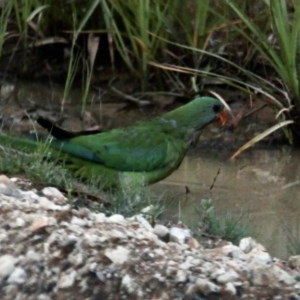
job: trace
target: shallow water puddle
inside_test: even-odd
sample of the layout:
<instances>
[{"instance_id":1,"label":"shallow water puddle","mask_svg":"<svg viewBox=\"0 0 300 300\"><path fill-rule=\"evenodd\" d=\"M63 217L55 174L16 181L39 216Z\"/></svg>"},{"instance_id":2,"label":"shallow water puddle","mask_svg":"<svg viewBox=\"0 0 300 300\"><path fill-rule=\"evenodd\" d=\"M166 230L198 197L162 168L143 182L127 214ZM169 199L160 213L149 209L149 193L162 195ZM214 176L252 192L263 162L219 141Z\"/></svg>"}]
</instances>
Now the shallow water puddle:
<instances>
[{"instance_id":1,"label":"shallow water puddle","mask_svg":"<svg viewBox=\"0 0 300 300\"><path fill-rule=\"evenodd\" d=\"M195 207L202 198L212 198L217 214L223 214L227 211L238 214L241 210L249 214L250 223L254 228L256 238L274 255L280 257L287 257L291 238L300 244L300 152L293 151L289 148L284 148L277 150L268 149L264 150L260 149L252 150L241 155L234 163L227 158L231 155L213 153L209 154L193 153L184 160L180 168L165 180L155 185L154 189L158 191L165 191L169 197L174 199L170 214L177 216L181 214L182 219L198 218ZM185 195L185 185L190 190L190 194ZM210 188L215 179L214 186L210 192Z\"/></svg>"}]
</instances>

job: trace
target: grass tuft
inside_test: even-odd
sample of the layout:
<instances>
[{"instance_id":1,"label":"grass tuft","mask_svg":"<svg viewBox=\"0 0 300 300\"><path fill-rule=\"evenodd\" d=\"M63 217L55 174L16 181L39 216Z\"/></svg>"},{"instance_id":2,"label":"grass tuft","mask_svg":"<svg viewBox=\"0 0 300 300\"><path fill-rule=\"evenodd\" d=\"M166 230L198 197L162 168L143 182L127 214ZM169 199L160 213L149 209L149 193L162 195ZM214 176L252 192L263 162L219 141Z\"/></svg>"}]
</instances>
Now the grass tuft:
<instances>
[{"instance_id":1,"label":"grass tuft","mask_svg":"<svg viewBox=\"0 0 300 300\"><path fill-rule=\"evenodd\" d=\"M199 215L199 220L197 220L197 225L191 225L192 229L198 228L196 235L200 228L200 235L208 235L214 237L220 238L225 240L230 241L235 244L238 244L240 240L244 237L253 235L253 230L250 225L249 219L249 215L242 211L237 214L234 214L230 212L226 212L225 214L221 215L216 214L213 204L211 199L202 199L199 206L195 208Z\"/></svg>"}]
</instances>

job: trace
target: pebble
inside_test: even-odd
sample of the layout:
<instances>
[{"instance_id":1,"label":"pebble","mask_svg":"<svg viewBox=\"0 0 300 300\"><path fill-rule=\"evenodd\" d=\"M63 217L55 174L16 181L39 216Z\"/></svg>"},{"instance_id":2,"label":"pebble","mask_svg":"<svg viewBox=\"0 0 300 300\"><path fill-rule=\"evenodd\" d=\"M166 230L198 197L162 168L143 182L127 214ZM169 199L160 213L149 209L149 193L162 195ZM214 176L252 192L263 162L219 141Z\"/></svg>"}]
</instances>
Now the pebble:
<instances>
[{"instance_id":1,"label":"pebble","mask_svg":"<svg viewBox=\"0 0 300 300\"><path fill-rule=\"evenodd\" d=\"M163 240L166 239L166 238L169 234L169 229L165 226L160 224L156 224L153 230L156 235L161 239Z\"/></svg>"},{"instance_id":2,"label":"pebble","mask_svg":"<svg viewBox=\"0 0 300 300\"><path fill-rule=\"evenodd\" d=\"M69 207L68 206L68 205L65 206L57 205L52 201L48 199L45 197L39 197L41 198L37 199L39 202L39 206L45 209L49 210L58 211L63 210Z\"/></svg>"},{"instance_id":3,"label":"pebble","mask_svg":"<svg viewBox=\"0 0 300 300\"><path fill-rule=\"evenodd\" d=\"M15 264L18 260L17 258L11 255L7 254L5 255L0 256L0 280L4 279L6 277L12 273L15 268Z\"/></svg>"},{"instance_id":4,"label":"pebble","mask_svg":"<svg viewBox=\"0 0 300 300\"><path fill-rule=\"evenodd\" d=\"M40 261L42 256L41 255L41 254L31 249L29 249L26 254L26 258L30 261L36 262Z\"/></svg>"},{"instance_id":5,"label":"pebble","mask_svg":"<svg viewBox=\"0 0 300 300\"><path fill-rule=\"evenodd\" d=\"M128 219L131 220L138 222L139 226L141 226L150 231L154 230L153 229L149 222L145 219L143 215L136 215L131 218Z\"/></svg>"},{"instance_id":6,"label":"pebble","mask_svg":"<svg viewBox=\"0 0 300 300\"><path fill-rule=\"evenodd\" d=\"M292 285L296 283L296 281L294 277L289 274L284 270L275 265L273 267L273 271L275 275L279 281L285 283L287 285Z\"/></svg>"},{"instance_id":7,"label":"pebble","mask_svg":"<svg viewBox=\"0 0 300 300\"><path fill-rule=\"evenodd\" d=\"M220 275L216 278L217 282L222 284L235 281L239 279L239 275L233 270L230 270L226 272L225 273Z\"/></svg>"},{"instance_id":8,"label":"pebble","mask_svg":"<svg viewBox=\"0 0 300 300\"><path fill-rule=\"evenodd\" d=\"M264 265L268 264L272 262L272 258L270 254L269 253L264 250L266 249L253 248L255 249L251 250L247 255L246 253L246 258L247 262L251 265L251 264L255 266L256 265Z\"/></svg>"},{"instance_id":9,"label":"pebble","mask_svg":"<svg viewBox=\"0 0 300 300\"><path fill-rule=\"evenodd\" d=\"M139 289L139 286L135 283L134 278L133 278L128 274L126 274L122 279L121 284L124 289L130 294L132 294Z\"/></svg>"},{"instance_id":10,"label":"pebble","mask_svg":"<svg viewBox=\"0 0 300 300\"><path fill-rule=\"evenodd\" d=\"M42 193L46 196L51 198L55 198L59 200L66 200L66 198L57 188L53 187L46 187L42 189Z\"/></svg>"},{"instance_id":11,"label":"pebble","mask_svg":"<svg viewBox=\"0 0 300 300\"><path fill-rule=\"evenodd\" d=\"M56 219L52 217L37 217L28 228L28 230L32 233L36 233L40 232L48 226L51 226L56 225Z\"/></svg>"},{"instance_id":12,"label":"pebble","mask_svg":"<svg viewBox=\"0 0 300 300\"><path fill-rule=\"evenodd\" d=\"M289 257L288 262L289 266L294 269L295 269L300 272L300 255L297 255Z\"/></svg>"},{"instance_id":13,"label":"pebble","mask_svg":"<svg viewBox=\"0 0 300 300\"><path fill-rule=\"evenodd\" d=\"M20 217L17 217L14 225L13 223L12 226L14 228L19 228L24 227L26 223L24 219Z\"/></svg>"},{"instance_id":14,"label":"pebble","mask_svg":"<svg viewBox=\"0 0 300 300\"><path fill-rule=\"evenodd\" d=\"M10 178L9 178L5 175L1 174L0 177L0 183L6 185L12 184L13 183Z\"/></svg>"},{"instance_id":15,"label":"pebble","mask_svg":"<svg viewBox=\"0 0 300 300\"><path fill-rule=\"evenodd\" d=\"M22 196L22 192L14 187L14 186L9 184L9 185L1 183L0 184L0 193L2 197L4 196L13 197L17 199L21 199L23 195Z\"/></svg>"},{"instance_id":16,"label":"pebble","mask_svg":"<svg viewBox=\"0 0 300 300\"><path fill-rule=\"evenodd\" d=\"M191 233L189 229L184 229L177 227L172 227L169 232L170 236L170 241L177 242L175 243L183 244L191 237Z\"/></svg>"},{"instance_id":17,"label":"pebble","mask_svg":"<svg viewBox=\"0 0 300 300\"><path fill-rule=\"evenodd\" d=\"M106 249L104 254L105 254L106 257L110 259L112 263L117 264L121 264L127 261L128 260L130 251L125 247L123 246L117 246L117 248L115 249Z\"/></svg>"},{"instance_id":18,"label":"pebble","mask_svg":"<svg viewBox=\"0 0 300 300\"><path fill-rule=\"evenodd\" d=\"M202 278L198 278L200 279L197 279L195 284L189 287L186 293L186 294L190 295L189 294L203 293L204 295L208 295L212 293L217 293L219 292L221 288L215 284L206 279Z\"/></svg>"},{"instance_id":19,"label":"pebble","mask_svg":"<svg viewBox=\"0 0 300 300\"><path fill-rule=\"evenodd\" d=\"M16 267L9 277L7 281L8 283L23 284L27 278L26 273L24 269L19 267Z\"/></svg>"},{"instance_id":20,"label":"pebble","mask_svg":"<svg viewBox=\"0 0 300 300\"><path fill-rule=\"evenodd\" d=\"M123 216L119 214L115 214L111 216L106 218L106 222L112 223L123 224L125 223L125 219L124 216Z\"/></svg>"},{"instance_id":21,"label":"pebble","mask_svg":"<svg viewBox=\"0 0 300 300\"><path fill-rule=\"evenodd\" d=\"M230 295L232 296L236 295L237 292L236 289L235 285L231 282L227 282L224 287L224 291Z\"/></svg>"},{"instance_id":22,"label":"pebble","mask_svg":"<svg viewBox=\"0 0 300 300\"><path fill-rule=\"evenodd\" d=\"M177 271L176 275L175 280L177 283L184 282L187 280L187 274L186 270L183 270L181 269Z\"/></svg>"},{"instance_id":23,"label":"pebble","mask_svg":"<svg viewBox=\"0 0 300 300\"><path fill-rule=\"evenodd\" d=\"M238 260L242 260L246 259L246 255L242 248L234 245L233 244L229 244L222 247L222 251L224 254L225 255L233 258Z\"/></svg>"},{"instance_id":24,"label":"pebble","mask_svg":"<svg viewBox=\"0 0 300 300\"><path fill-rule=\"evenodd\" d=\"M94 221L97 223L102 223L106 221L106 217L104 213L94 213L93 216Z\"/></svg>"},{"instance_id":25,"label":"pebble","mask_svg":"<svg viewBox=\"0 0 300 300\"><path fill-rule=\"evenodd\" d=\"M256 240L251 237L244 237L246 238L242 238L239 243L239 248L245 253L249 253L257 244Z\"/></svg>"},{"instance_id":26,"label":"pebble","mask_svg":"<svg viewBox=\"0 0 300 300\"><path fill-rule=\"evenodd\" d=\"M75 270L73 270L66 274L63 274L60 278L58 284L58 288L62 289L66 289L72 287L74 284L76 279L77 273Z\"/></svg>"}]
</instances>

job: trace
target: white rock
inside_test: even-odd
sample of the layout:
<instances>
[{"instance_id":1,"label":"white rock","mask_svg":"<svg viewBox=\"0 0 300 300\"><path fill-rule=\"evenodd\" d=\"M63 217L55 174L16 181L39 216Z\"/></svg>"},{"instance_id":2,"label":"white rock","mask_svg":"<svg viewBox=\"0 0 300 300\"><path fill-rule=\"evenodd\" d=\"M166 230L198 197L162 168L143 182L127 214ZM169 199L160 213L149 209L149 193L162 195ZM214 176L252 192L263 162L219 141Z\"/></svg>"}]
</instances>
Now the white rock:
<instances>
[{"instance_id":1,"label":"white rock","mask_svg":"<svg viewBox=\"0 0 300 300\"><path fill-rule=\"evenodd\" d=\"M154 232L158 237L164 239L162 238L166 238L166 237L169 233L169 229L165 226L160 224L156 224L153 230L154 230Z\"/></svg>"},{"instance_id":2,"label":"white rock","mask_svg":"<svg viewBox=\"0 0 300 300\"><path fill-rule=\"evenodd\" d=\"M166 278L160 273L158 272L154 274L153 277L154 278L158 280L160 282L165 282L166 280Z\"/></svg>"},{"instance_id":3,"label":"white rock","mask_svg":"<svg viewBox=\"0 0 300 300\"><path fill-rule=\"evenodd\" d=\"M143 228L147 228L145 229L150 230L152 231L153 229L149 222L143 217L145 216L140 215L136 215L131 218L130 219L130 220L137 221L140 225Z\"/></svg>"},{"instance_id":4,"label":"white rock","mask_svg":"<svg viewBox=\"0 0 300 300\"><path fill-rule=\"evenodd\" d=\"M220 287L206 279L202 278L198 278L195 284L190 286L189 287L186 292L187 295L190 295L196 293L202 293L205 295L207 295L211 293L217 293L220 291Z\"/></svg>"},{"instance_id":5,"label":"white rock","mask_svg":"<svg viewBox=\"0 0 300 300\"><path fill-rule=\"evenodd\" d=\"M194 258L193 256L187 256L183 262L179 264L179 268L185 270L187 270L194 266L200 265L205 262L198 258Z\"/></svg>"},{"instance_id":6,"label":"white rock","mask_svg":"<svg viewBox=\"0 0 300 300\"><path fill-rule=\"evenodd\" d=\"M0 183L5 184L3 185L8 185L12 183L11 179L9 178L5 175L1 174L0 177Z\"/></svg>"},{"instance_id":7,"label":"white rock","mask_svg":"<svg viewBox=\"0 0 300 300\"><path fill-rule=\"evenodd\" d=\"M222 251L224 254L225 255L231 257L235 259L241 260L245 260L246 256L243 250L239 247L232 244L230 244L222 247Z\"/></svg>"},{"instance_id":8,"label":"white rock","mask_svg":"<svg viewBox=\"0 0 300 300\"><path fill-rule=\"evenodd\" d=\"M288 262L290 267L297 270L298 271L300 271L300 255L297 255L289 257Z\"/></svg>"},{"instance_id":9,"label":"white rock","mask_svg":"<svg viewBox=\"0 0 300 300\"><path fill-rule=\"evenodd\" d=\"M114 264L121 264L128 260L129 256L130 250L125 247L121 246L119 246L115 249L106 249L105 254L105 256L109 258Z\"/></svg>"},{"instance_id":10,"label":"white rock","mask_svg":"<svg viewBox=\"0 0 300 300\"><path fill-rule=\"evenodd\" d=\"M15 222L12 227L16 227L14 228L19 227L24 227L26 223L24 219L19 217L15 220Z\"/></svg>"},{"instance_id":11,"label":"white rock","mask_svg":"<svg viewBox=\"0 0 300 300\"><path fill-rule=\"evenodd\" d=\"M191 249L196 249L200 250L201 248L201 250L204 249L197 239L196 239L192 237L190 238L189 238L187 243L188 245Z\"/></svg>"},{"instance_id":12,"label":"white rock","mask_svg":"<svg viewBox=\"0 0 300 300\"><path fill-rule=\"evenodd\" d=\"M236 295L236 291L237 293L235 286L232 282L227 282L224 287L224 291L230 295L232 296Z\"/></svg>"},{"instance_id":13,"label":"white rock","mask_svg":"<svg viewBox=\"0 0 300 300\"><path fill-rule=\"evenodd\" d=\"M219 267L220 266L213 265L213 270L212 268L210 277L211 279L215 279L220 276L226 273L226 271L224 267L223 266Z\"/></svg>"},{"instance_id":14,"label":"white rock","mask_svg":"<svg viewBox=\"0 0 300 300\"><path fill-rule=\"evenodd\" d=\"M184 270L178 270L176 274L175 280L177 283L186 282L187 278L187 272Z\"/></svg>"},{"instance_id":15,"label":"white rock","mask_svg":"<svg viewBox=\"0 0 300 300\"><path fill-rule=\"evenodd\" d=\"M53 226L56 225L57 222L55 218L51 217L42 216L35 218L30 226L27 228L30 232L35 233L40 231L44 229L49 226Z\"/></svg>"},{"instance_id":16,"label":"white rock","mask_svg":"<svg viewBox=\"0 0 300 300\"><path fill-rule=\"evenodd\" d=\"M0 193L11 198L8 199L11 201L15 201L15 198L20 199L23 197L22 194L22 192L18 189L17 189L12 185L6 185L2 183L0 183Z\"/></svg>"},{"instance_id":17,"label":"white rock","mask_svg":"<svg viewBox=\"0 0 300 300\"><path fill-rule=\"evenodd\" d=\"M41 253L39 253L33 250L28 250L26 254L26 258L30 261L37 261L41 260Z\"/></svg>"},{"instance_id":18,"label":"white rock","mask_svg":"<svg viewBox=\"0 0 300 300\"><path fill-rule=\"evenodd\" d=\"M127 238L127 235L125 231L118 230L116 229L112 229L112 230L108 232L108 236L115 239L123 239Z\"/></svg>"},{"instance_id":19,"label":"white rock","mask_svg":"<svg viewBox=\"0 0 300 300\"><path fill-rule=\"evenodd\" d=\"M219 275L216 279L218 283L220 283L224 284L224 283L236 281L238 278L239 280L239 276L234 270L230 270L225 273L221 275Z\"/></svg>"},{"instance_id":20,"label":"white rock","mask_svg":"<svg viewBox=\"0 0 300 300\"><path fill-rule=\"evenodd\" d=\"M129 294L136 293L137 289L139 289L138 285L134 280L129 274L127 274L122 278L121 285Z\"/></svg>"},{"instance_id":21,"label":"white rock","mask_svg":"<svg viewBox=\"0 0 300 300\"><path fill-rule=\"evenodd\" d=\"M245 253L249 253L257 244L256 240L251 237L247 237L242 239L241 239L239 244L239 248Z\"/></svg>"},{"instance_id":22,"label":"white rock","mask_svg":"<svg viewBox=\"0 0 300 300\"><path fill-rule=\"evenodd\" d=\"M45 187L44 189L43 187L42 193L46 196L59 199L63 199L65 200L66 198L57 188L53 187Z\"/></svg>"},{"instance_id":23,"label":"white rock","mask_svg":"<svg viewBox=\"0 0 300 300\"><path fill-rule=\"evenodd\" d=\"M296 283L295 279L290 275L286 272L275 265L270 265L268 266L262 265L260 266L252 269L252 284L256 285L265 286L278 286L280 282L281 283L284 283L288 285L292 285L292 284Z\"/></svg>"},{"instance_id":24,"label":"white rock","mask_svg":"<svg viewBox=\"0 0 300 300\"><path fill-rule=\"evenodd\" d=\"M75 282L77 274L78 273L74 270L71 271L71 272L67 274L63 274L60 278L58 284L58 288L63 289L69 288L73 286Z\"/></svg>"},{"instance_id":25,"label":"white rock","mask_svg":"<svg viewBox=\"0 0 300 300\"><path fill-rule=\"evenodd\" d=\"M94 221L97 223L102 223L106 221L106 217L104 213L97 213L93 214Z\"/></svg>"},{"instance_id":26,"label":"white rock","mask_svg":"<svg viewBox=\"0 0 300 300\"><path fill-rule=\"evenodd\" d=\"M35 192L31 190L32 191L20 191L20 192L25 199L28 200L32 201L33 200L41 200L39 199L43 197L39 197ZM47 200L50 202L48 199Z\"/></svg>"},{"instance_id":27,"label":"white rock","mask_svg":"<svg viewBox=\"0 0 300 300\"><path fill-rule=\"evenodd\" d=\"M70 206L66 205L66 206L57 205L50 200L45 197L39 197L38 200L39 201L39 205L40 207L48 210L52 210L57 211L55 210L60 210L67 209L65 208Z\"/></svg>"},{"instance_id":28,"label":"white rock","mask_svg":"<svg viewBox=\"0 0 300 300\"><path fill-rule=\"evenodd\" d=\"M73 216L71 220L71 224L76 225L82 227L87 226L88 224L87 220L79 218L75 216Z\"/></svg>"},{"instance_id":29,"label":"white rock","mask_svg":"<svg viewBox=\"0 0 300 300\"><path fill-rule=\"evenodd\" d=\"M256 285L265 286L270 284L269 279L267 274L270 274L271 276L271 271L270 273L269 269L270 268L266 269L263 267L259 267L252 270L252 279L253 285Z\"/></svg>"},{"instance_id":30,"label":"white rock","mask_svg":"<svg viewBox=\"0 0 300 300\"><path fill-rule=\"evenodd\" d=\"M177 242L175 243L181 244L185 243L186 240L191 237L191 233L189 229L184 229L176 227L172 227L169 232L170 234L170 241Z\"/></svg>"},{"instance_id":31,"label":"white rock","mask_svg":"<svg viewBox=\"0 0 300 300\"><path fill-rule=\"evenodd\" d=\"M87 232L84 236L84 241L85 239L86 243L92 247L94 247L102 245L103 243L109 239L108 235L100 235L102 236L95 234L91 234Z\"/></svg>"},{"instance_id":32,"label":"white rock","mask_svg":"<svg viewBox=\"0 0 300 300\"><path fill-rule=\"evenodd\" d=\"M9 277L7 281L9 282L7 283L13 283L20 284L24 283L27 278L27 277L26 273L24 269L20 267L16 267Z\"/></svg>"},{"instance_id":33,"label":"white rock","mask_svg":"<svg viewBox=\"0 0 300 300\"><path fill-rule=\"evenodd\" d=\"M158 237L154 234L152 230L150 231L143 228L137 228L139 229L135 230L135 239L144 240L149 240L155 242L157 244L156 242L158 241L165 244L164 242L160 241Z\"/></svg>"},{"instance_id":34,"label":"white rock","mask_svg":"<svg viewBox=\"0 0 300 300\"><path fill-rule=\"evenodd\" d=\"M123 224L125 223L125 219L123 215L118 214L114 214L116 215L113 215L109 217L106 218L106 222L112 223Z\"/></svg>"},{"instance_id":35,"label":"white rock","mask_svg":"<svg viewBox=\"0 0 300 300\"><path fill-rule=\"evenodd\" d=\"M49 296L45 294L41 294L37 296L37 300L51 300L50 296Z\"/></svg>"},{"instance_id":36,"label":"white rock","mask_svg":"<svg viewBox=\"0 0 300 300\"><path fill-rule=\"evenodd\" d=\"M195 258L195 257L191 259L191 264L194 266L199 266L204 262L202 258L199 257Z\"/></svg>"},{"instance_id":37,"label":"white rock","mask_svg":"<svg viewBox=\"0 0 300 300\"><path fill-rule=\"evenodd\" d=\"M68 257L68 261L74 266L76 267L82 264L83 264L84 260L84 256L83 253L79 252L75 254L73 254L71 253Z\"/></svg>"},{"instance_id":38,"label":"white rock","mask_svg":"<svg viewBox=\"0 0 300 300\"><path fill-rule=\"evenodd\" d=\"M155 248L157 249L153 249L153 253L158 257L159 257L163 258L165 255L165 251L161 248Z\"/></svg>"},{"instance_id":39,"label":"white rock","mask_svg":"<svg viewBox=\"0 0 300 300\"><path fill-rule=\"evenodd\" d=\"M18 259L11 255L2 255L0 258L0 280L4 279L6 277L12 273L15 268L15 264L18 260Z\"/></svg>"},{"instance_id":40,"label":"white rock","mask_svg":"<svg viewBox=\"0 0 300 300\"><path fill-rule=\"evenodd\" d=\"M287 285L292 285L296 283L296 281L293 276L292 276L286 272L286 271L275 265L274 264L273 269L279 281L285 283Z\"/></svg>"},{"instance_id":41,"label":"white rock","mask_svg":"<svg viewBox=\"0 0 300 300\"><path fill-rule=\"evenodd\" d=\"M252 250L247 254L246 255L246 259L250 265L264 265L268 264L272 262L272 258L269 253L259 247L257 248L255 248Z\"/></svg>"},{"instance_id":42,"label":"white rock","mask_svg":"<svg viewBox=\"0 0 300 300\"><path fill-rule=\"evenodd\" d=\"M209 261L204 261L201 265L201 269L203 274L208 275L211 271L213 267L213 264Z\"/></svg>"}]
</instances>

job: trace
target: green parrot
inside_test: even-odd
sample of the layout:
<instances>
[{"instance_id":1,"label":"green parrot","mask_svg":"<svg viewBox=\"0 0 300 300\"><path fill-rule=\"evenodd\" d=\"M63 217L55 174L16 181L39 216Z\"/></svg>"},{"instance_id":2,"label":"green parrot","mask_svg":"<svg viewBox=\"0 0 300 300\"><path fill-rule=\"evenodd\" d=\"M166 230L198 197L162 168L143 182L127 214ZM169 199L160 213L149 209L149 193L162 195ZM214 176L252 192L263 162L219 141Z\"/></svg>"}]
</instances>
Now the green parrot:
<instances>
[{"instance_id":1,"label":"green parrot","mask_svg":"<svg viewBox=\"0 0 300 300\"><path fill-rule=\"evenodd\" d=\"M51 139L43 137L38 140L44 142L48 139L50 156L65 162L66 166L77 176L85 180L96 179L100 186L107 189L120 186L124 184L128 185L133 184L144 185L156 182L165 178L178 168L190 146L198 135L199 131L209 124L218 119L223 122L226 118L226 110L220 101L211 97L198 97L187 104L151 120L138 123L135 125L124 128L117 128L106 132L92 131L87 131L75 133L66 131L56 126L46 119L40 118L37 121L40 125L48 129L52 137ZM39 143L35 141L19 137L13 137L0 134L0 145L4 146L7 141L14 147L31 151L36 148Z\"/></svg>"}]
</instances>

